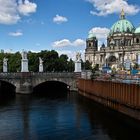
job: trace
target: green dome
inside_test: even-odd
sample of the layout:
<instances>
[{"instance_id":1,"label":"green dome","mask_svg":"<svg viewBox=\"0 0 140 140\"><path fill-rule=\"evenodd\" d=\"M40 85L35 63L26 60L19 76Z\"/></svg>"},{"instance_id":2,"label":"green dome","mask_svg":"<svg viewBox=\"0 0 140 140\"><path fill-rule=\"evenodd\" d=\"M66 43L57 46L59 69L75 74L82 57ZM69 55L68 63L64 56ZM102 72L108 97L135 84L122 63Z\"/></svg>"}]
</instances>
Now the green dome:
<instances>
[{"instance_id":1,"label":"green dome","mask_svg":"<svg viewBox=\"0 0 140 140\"><path fill-rule=\"evenodd\" d=\"M92 33L94 32L89 32L88 37L88 39L95 38L97 37Z\"/></svg>"},{"instance_id":2,"label":"green dome","mask_svg":"<svg viewBox=\"0 0 140 140\"><path fill-rule=\"evenodd\" d=\"M110 34L119 33L134 33L135 29L135 28L131 22L126 19L125 20L125 15L123 10L122 9L121 15L121 19L115 23L113 25L110 30Z\"/></svg>"},{"instance_id":3,"label":"green dome","mask_svg":"<svg viewBox=\"0 0 140 140\"><path fill-rule=\"evenodd\" d=\"M133 33L135 30L135 28L131 22L125 19L122 19L118 21L111 27L110 34L119 33Z\"/></svg>"},{"instance_id":4,"label":"green dome","mask_svg":"<svg viewBox=\"0 0 140 140\"><path fill-rule=\"evenodd\" d=\"M136 34L140 33L140 26L137 28L136 28L135 32Z\"/></svg>"}]
</instances>

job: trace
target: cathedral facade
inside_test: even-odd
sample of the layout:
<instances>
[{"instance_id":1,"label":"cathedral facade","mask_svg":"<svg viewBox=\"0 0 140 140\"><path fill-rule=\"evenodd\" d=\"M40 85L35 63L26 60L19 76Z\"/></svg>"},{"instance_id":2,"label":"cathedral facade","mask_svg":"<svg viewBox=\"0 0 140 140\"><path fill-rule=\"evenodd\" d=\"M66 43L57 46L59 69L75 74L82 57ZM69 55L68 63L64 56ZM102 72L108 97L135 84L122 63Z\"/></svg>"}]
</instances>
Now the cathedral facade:
<instances>
[{"instance_id":1,"label":"cathedral facade","mask_svg":"<svg viewBox=\"0 0 140 140\"><path fill-rule=\"evenodd\" d=\"M85 58L85 60L87 60L92 63L92 66L99 65L100 68L104 66L108 66L118 68L124 68L128 69L132 67L137 64L140 64L140 27L135 28L133 24L128 20L125 18L125 14L123 10L122 11L120 17L120 18L117 22L113 24L107 37L107 46L106 46L103 44L100 48L100 50L98 50L98 40L95 35L91 32L89 32L88 37L86 41Z\"/></svg>"}]
</instances>

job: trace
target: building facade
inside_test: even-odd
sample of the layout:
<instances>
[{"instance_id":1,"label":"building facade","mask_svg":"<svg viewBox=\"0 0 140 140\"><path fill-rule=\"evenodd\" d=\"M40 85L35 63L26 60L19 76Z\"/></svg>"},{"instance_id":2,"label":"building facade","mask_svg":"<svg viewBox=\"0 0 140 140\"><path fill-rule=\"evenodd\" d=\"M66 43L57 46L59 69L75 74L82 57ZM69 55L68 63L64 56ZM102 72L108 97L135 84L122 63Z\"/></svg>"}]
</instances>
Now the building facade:
<instances>
[{"instance_id":1,"label":"building facade","mask_svg":"<svg viewBox=\"0 0 140 140\"><path fill-rule=\"evenodd\" d=\"M108 66L118 68L124 68L128 69L132 67L134 67L134 65L140 64L140 26L137 28L135 28L133 24L128 20L125 18L125 14L123 10L122 11L120 15L120 19L116 22L113 24L107 37L107 46L106 46L103 44L100 48L100 50L98 50L98 40L95 35L91 32L88 35L88 37L86 41L85 58L85 60L87 60L92 63L92 66L94 66L98 63L99 67Z\"/></svg>"}]
</instances>

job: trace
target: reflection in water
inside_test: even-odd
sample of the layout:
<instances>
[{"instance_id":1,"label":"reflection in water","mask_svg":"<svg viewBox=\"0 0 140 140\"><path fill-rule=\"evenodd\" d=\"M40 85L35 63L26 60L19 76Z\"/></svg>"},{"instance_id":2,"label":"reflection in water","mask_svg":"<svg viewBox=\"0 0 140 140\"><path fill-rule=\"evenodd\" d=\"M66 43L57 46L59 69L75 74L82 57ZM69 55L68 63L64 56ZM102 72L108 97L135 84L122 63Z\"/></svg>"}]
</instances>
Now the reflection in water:
<instances>
[{"instance_id":1,"label":"reflection in water","mask_svg":"<svg viewBox=\"0 0 140 140\"><path fill-rule=\"evenodd\" d=\"M27 95L17 95L17 101L20 103L18 103L20 106L21 113L23 125L23 129L22 127L23 131L23 136L24 140L28 140L29 136L30 137L29 133L30 135L30 129L29 122L30 122L29 118L30 110L30 106L31 96Z\"/></svg>"},{"instance_id":2,"label":"reflection in water","mask_svg":"<svg viewBox=\"0 0 140 140\"><path fill-rule=\"evenodd\" d=\"M139 133L140 131L140 130L136 128L131 126L128 122L125 121L121 118L119 117L123 117L121 115L117 115L117 113L113 111L109 110L111 109L106 108L101 105L97 104L94 102L90 100L84 98L80 96L79 95L78 100L79 104L77 104L81 106L78 108L82 109L82 112L87 112L89 121L90 121L91 126L93 135L97 135L101 136L102 135L98 135L102 133L106 136L103 138L100 137L99 139L103 139L103 140L107 139L120 140L126 140L139 139L140 137Z\"/></svg>"},{"instance_id":3,"label":"reflection in water","mask_svg":"<svg viewBox=\"0 0 140 140\"><path fill-rule=\"evenodd\" d=\"M125 123L121 122L115 117L106 109L101 106L91 102L88 100L78 96L76 93L71 93L63 98L57 98L53 99L53 98L26 96L17 95L16 98L0 106L0 140L10 139L15 140L48 140L46 139L52 140L59 139L64 140L62 139L69 140L127 140L138 139L140 138L139 133L135 131L130 127L125 125Z\"/></svg>"}]
</instances>

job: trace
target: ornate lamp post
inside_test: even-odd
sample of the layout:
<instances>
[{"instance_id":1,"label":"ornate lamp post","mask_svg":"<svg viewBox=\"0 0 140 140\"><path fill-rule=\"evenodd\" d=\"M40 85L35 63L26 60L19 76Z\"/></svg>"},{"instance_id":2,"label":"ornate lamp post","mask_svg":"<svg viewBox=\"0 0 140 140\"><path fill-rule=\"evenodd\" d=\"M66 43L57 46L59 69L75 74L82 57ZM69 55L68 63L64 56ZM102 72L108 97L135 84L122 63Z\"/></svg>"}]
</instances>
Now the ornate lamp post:
<instances>
[{"instance_id":1,"label":"ornate lamp post","mask_svg":"<svg viewBox=\"0 0 140 140\"><path fill-rule=\"evenodd\" d=\"M94 68L95 66L95 50L93 54L94 56Z\"/></svg>"}]
</instances>

